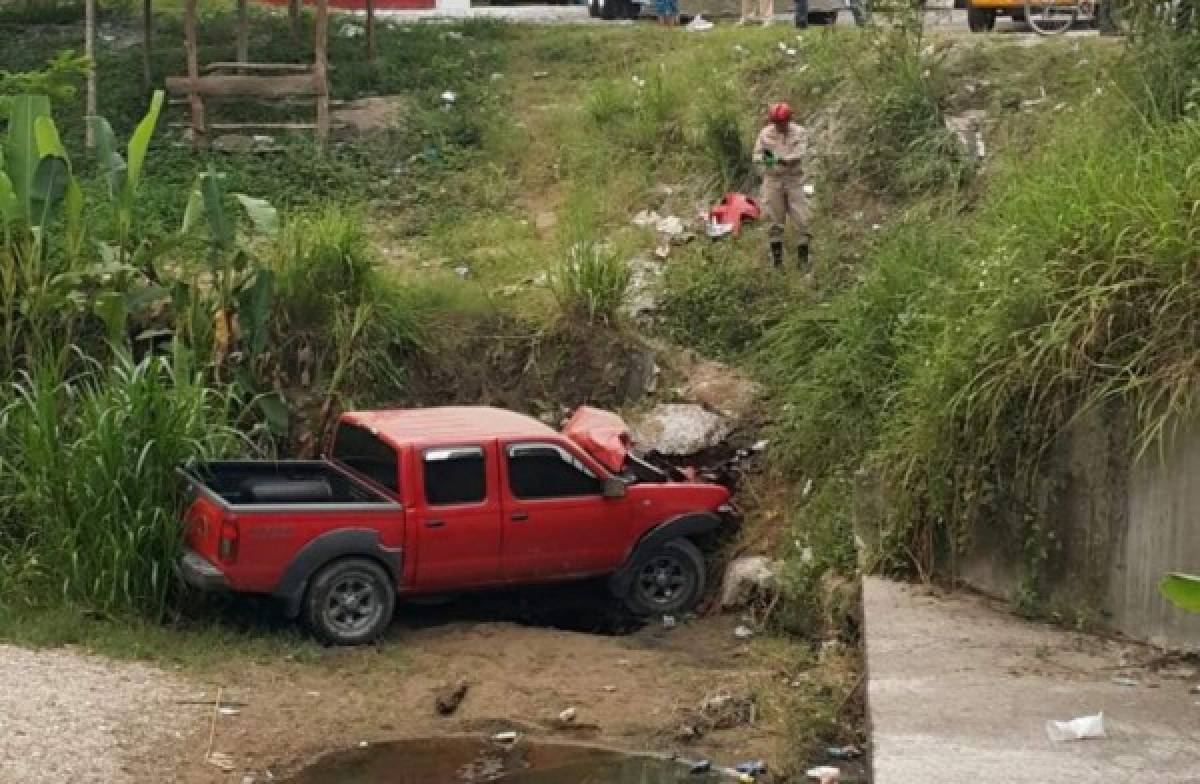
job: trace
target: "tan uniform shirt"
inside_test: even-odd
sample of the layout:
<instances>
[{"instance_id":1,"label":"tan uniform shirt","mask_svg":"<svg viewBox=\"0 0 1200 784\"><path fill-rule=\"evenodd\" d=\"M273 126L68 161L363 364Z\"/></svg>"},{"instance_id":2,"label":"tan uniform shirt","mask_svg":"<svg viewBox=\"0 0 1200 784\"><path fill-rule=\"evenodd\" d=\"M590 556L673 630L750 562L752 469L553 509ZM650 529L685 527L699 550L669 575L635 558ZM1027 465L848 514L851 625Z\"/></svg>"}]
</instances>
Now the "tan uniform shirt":
<instances>
[{"instance_id":1,"label":"tan uniform shirt","mask_svg":"<svg viewBox=\"0 0 1200 784\"><path fill-rule=\"evenodd\" d=\"M765 164L764 152L771 150L777 164L765 169L765 177L801 175L803 162L808 146L808 132L804 127L794 122L789 122L786 134L780 133L773 122L762 129L757 138L752 157L756 163Z\"/></svg>"}]
</instances>

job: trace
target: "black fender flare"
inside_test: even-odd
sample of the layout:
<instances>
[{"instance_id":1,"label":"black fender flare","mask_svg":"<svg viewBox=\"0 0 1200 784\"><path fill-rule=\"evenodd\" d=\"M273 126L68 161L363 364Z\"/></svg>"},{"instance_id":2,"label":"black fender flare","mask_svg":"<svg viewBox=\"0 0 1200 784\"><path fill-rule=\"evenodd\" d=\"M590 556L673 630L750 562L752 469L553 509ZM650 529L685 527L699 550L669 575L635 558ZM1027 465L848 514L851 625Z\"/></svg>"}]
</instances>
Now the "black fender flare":
<instances>
[{"instance_id":1,"label":"black fender flare","mask_svg":"<svg viewBox=\"0 0 1200 784\"><path fill-rule=\"evenodd\" d=\"M365 557L380 562L398 587L402 573L403 552L401 548L386 547L379 542L379 531L372 529L349 528L326 532L307 543L291 560L271 595L284 601L287 618L294 618L299 615L305 591L312 575L323 566L339 558L354 556Z\"/></svg>"},{"instance_id":2,"label":"black fender flare","mask_svg":"<svg viewBox=\"0 0 1200 784\"><path fill-rule=\"evenodd\" d=\"M624 596L634 576L634 568L640 554L652 548L674 539L686 538L711 532L722 525L722 518L717 513L688 513L668 520L651 529L644 534L631 550L624 563L609 579L609 590L616 596Z\"/></svg>"}]
</instances>

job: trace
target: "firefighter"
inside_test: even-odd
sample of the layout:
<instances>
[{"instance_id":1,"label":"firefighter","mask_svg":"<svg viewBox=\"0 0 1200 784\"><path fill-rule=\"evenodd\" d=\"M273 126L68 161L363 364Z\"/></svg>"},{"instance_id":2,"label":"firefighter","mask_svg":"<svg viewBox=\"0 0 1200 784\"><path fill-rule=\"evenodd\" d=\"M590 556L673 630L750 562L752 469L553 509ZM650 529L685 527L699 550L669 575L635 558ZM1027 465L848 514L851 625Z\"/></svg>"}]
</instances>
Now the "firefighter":
<instances>
[{"instance_id":1,"label":"firefighter","mask_svg":"<svg viewBox=\"0 0 1200 784\"><path fill-rule=\"evenodd\" d=\"M798 263L801 270L808 273L810 262L809 253L810 235L809 230L810 210L808 200L803 188L803 159L807 151L808 132L804 127L792 121L792 112L788 103L775 103L770 106L768 116L769 122L759 133L753 152L753 159L761 168L763 179L763 196L767 217L770 222L769 233L771 261L776 268L782 268L784 259L785 220L790 219L798 235Z\"/></svg>"}]
</instances>

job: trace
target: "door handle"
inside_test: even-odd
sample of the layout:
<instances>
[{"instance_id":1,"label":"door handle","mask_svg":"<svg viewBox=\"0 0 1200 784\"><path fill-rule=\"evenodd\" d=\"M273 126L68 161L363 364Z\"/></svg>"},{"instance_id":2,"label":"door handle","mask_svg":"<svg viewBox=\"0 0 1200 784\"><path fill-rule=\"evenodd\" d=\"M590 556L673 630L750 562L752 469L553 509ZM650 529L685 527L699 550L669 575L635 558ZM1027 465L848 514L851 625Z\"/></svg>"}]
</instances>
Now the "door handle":
<instances>
[{"instance_id":1,"label":"door handle","mask_svg":"<svg viewBox=\"0 0 1200 784\"><path fill-rule=\"evenodd\" d=\"M515 522L527 521L529 517L528 513L524 512L514 512L510 515L510 519Z\"/></svg>"},{"instance_id":2,"label":"door handle","mask_svg":"<svg viewBox=\"0 0 1200 784\"><path fill-rule=\"evenodd\" d=\"M425 528L435 529L444 528L446 524L445 520L435 519L430 519L425 522Z\"/></svg>"}]
</instances>

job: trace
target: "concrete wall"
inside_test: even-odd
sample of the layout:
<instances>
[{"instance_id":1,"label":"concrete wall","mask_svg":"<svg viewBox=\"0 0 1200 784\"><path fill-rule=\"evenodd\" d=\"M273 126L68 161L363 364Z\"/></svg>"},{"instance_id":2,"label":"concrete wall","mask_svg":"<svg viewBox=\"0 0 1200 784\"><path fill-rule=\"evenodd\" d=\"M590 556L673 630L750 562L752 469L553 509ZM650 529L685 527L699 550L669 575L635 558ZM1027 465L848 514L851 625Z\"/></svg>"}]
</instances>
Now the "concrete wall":
<instances>
[{"instance_id":1,"label":"concrete wall","mask_svg":"<svg viewBox=\"0 0 1200 784\"><path fill-rule=\"evenodd\" d=\"M1045 479L1046 492L1036 516L1046 529L1047 559L1040 571L1040 591L1068 622L1080 618L1138 639L1165 646L1200 649L1200 617L1176 610L1159 595L1157 586L1163 575L1171 571L1200 573L1200 420L1184 423L1162 448L1131 464L1127 420L1118 408L1092 413L1061 439L1052 454ZM1017 595L1028 558L1024 548L1026 526L1018 519L1000 519L973 532L960 572L968 583L985 592L1010 598Z\"/></svg>"}]
</instances>

